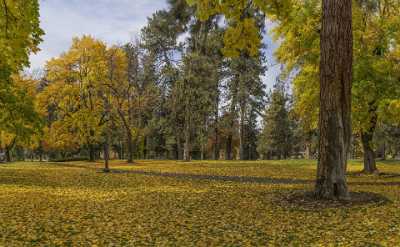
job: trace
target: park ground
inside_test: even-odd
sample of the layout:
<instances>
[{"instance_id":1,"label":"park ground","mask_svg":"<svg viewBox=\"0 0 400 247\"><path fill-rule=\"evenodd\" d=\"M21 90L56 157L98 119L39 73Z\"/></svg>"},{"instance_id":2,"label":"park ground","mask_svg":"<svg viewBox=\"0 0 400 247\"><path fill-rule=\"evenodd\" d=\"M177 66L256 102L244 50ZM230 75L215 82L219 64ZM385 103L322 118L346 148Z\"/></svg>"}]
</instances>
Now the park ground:
<instances>
[{"instance_id":1,"label":"park ground","mask_svg":"<svg viewBox=\"0 0 400 247\"><path fill-rule=\"evenodd\" d=\"M400 162L389 161L378 163L381 175L358 175L362 168L361 162L352 161L349 166L349 187L355 200L351 202L315 202L304 193L312 190L316 166L314 161L291 160L287 161L257 161L251 162L227 161L196 161L188 163L173 161L138 161L133 166L120 161L112 161L112 173L102 173L102 163L73 162L67 163L22 163L0 164L0 246L288 246L400 246Z\"/></svg>"}]
</instances>

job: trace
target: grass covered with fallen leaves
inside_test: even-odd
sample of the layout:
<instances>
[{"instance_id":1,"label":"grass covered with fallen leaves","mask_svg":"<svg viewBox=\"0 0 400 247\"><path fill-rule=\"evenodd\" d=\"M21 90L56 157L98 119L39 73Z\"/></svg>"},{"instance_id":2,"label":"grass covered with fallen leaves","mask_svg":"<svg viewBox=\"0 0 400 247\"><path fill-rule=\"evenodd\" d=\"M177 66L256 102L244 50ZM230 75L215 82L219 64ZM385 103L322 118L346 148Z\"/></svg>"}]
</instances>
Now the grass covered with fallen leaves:
<instances>
[{"instance_id":1,"label":"grass covered with fallen leaves","mask_svg":"<svg viewBox=\"0 0 400 247\"><path fill-rule=\"evenodd\" d=\"M356 174L362 169L361 163L352 161L349 166L350 174L348 178L350 191L361 194L376 195L378 199L352 204L313 203L298 196L312 190L316 166L314 161L294 161L281 161L230 162L222 161L193 162L159 161L139 161L133 165L128 165L123 162L113 161L111 167L114 171L109 174L101 173L101 163L72 162L68 163L22 163L0 164L0 246L192 246L400 246L400 162L379 162L378 166L382 174L369 176Z\"/></svg>"}]
</instances>

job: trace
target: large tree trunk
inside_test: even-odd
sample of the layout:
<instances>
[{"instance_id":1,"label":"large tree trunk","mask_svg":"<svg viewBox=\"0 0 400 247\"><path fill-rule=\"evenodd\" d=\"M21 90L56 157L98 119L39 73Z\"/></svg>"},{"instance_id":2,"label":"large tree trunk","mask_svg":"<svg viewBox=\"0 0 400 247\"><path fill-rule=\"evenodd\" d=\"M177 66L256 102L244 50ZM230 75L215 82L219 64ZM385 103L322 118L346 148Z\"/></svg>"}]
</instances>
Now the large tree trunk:
<instances>
[{"instance_id":1,"label":"large tree trunk","mask_svg":"<svg viewBox=\"0 0 400 247\"><path fill-rule=\"evenodd\" d=\"M321 199L349 199L349 194L345 176L351 133L351 94L352 72L352 50L353 46L352 27L352 0L323 0L322 8L323 10L322 18L321 41L320 84L320 106L319 129L320 134L319 145L319 154L315 192L316 198Z\"/></svg>"}]
</instances>

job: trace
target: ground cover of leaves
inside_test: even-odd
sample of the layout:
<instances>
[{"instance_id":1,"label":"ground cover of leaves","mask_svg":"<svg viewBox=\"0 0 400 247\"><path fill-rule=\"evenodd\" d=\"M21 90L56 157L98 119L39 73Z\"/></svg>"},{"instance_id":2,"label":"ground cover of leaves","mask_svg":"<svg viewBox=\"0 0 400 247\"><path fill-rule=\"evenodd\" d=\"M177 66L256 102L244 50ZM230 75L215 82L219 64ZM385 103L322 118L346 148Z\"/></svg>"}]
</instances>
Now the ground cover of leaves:
<instances>
[{"instance_id":1,"label":"ground cover of leaves","mask_svg":"<svg viewBox=\"0 0 400 247\"><path fill-rule=\"evenodd\" d=\"M349 186L354 195L372 195L376 198L355 203L315 202L302 195L312 190L316 166L314 161L284 161L256 161L252 162L224 161L196 161L188 163L173 161L138 161L133 166L120 161L112 162L112 173L106 174L101 172L101 163L72 162L68 163L16 163L0 165L0 246L400 246L400 162L380 162L378 166L382 174L369 176L356 174L363 168L357 160L350 163Z\"/></svg>"}]
</instances>

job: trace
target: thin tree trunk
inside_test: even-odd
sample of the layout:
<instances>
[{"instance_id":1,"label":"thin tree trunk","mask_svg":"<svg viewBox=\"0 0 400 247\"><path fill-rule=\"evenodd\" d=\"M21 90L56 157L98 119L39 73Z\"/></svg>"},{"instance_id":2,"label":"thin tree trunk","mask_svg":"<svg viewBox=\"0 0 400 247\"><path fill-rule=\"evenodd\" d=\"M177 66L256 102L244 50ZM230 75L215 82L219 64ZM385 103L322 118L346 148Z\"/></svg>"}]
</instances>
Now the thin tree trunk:
<instances>
[{"instance_id":1,"label":"thin tree trunk","mask_svg":"<svg viewBox=\"0 0 400 247\"><path fill-rule=\"evenodd\" d=\"M191 138L191 114L193 114L191 111L191 104L192 94L190 86L188 79L185 79L184 82L184 92L183 90L184 96L183 94L185 106L184 121L184 141L183 160L186 161L190 161L191 157L190 155L191 151L191 142L190 144ZM187 78L190 78L192 73L191 62L189 62L188 67L189 65L188 71ZM196 41L195 43L195 50L196 48Z\"/></svg>"},{"instance_id":2,"label":"thin tree trunk","mask_svg":"<svg viewBox=\"0 0 400 247\"><path fill-rule=\"evenodd\" d=\"M384 141L382 149L382 160L386 160L386 141Z\"/></svg>"},{"instance_id":3,"label":"thin tree trunk","mask_svg":"<svg viewBox=\"0 0 400 247\"><path fill-rule=\"evenodd\" d=\"M190 161L191 159L190 155L191 149L191 142L190 144L191 138L191 113L192 115L190 104L191 93L191 89L189 88L189 84L187 80L185 80L185 105L184 134L185 143L184 141L183 161ZM189 68L189 78L191 73L191 68Z\"/></svg>"},{"instance_id":4,"label":"thin tree trunk","mask_svg":"<svg viewBox=\"0 0 400 247\"><path fill-rule=\"evenodd\" d=\"M94 146L93 144L89 144L89 162L95 162L95 153Z\"/></svg>"},{"instance_id":5,"label":"thin tree trunk","mask_svg":"<svg viewBox=\"0 0 400 247\"><path fill-rule=\"evenodd\" d=\"M313 157L311 157L312 152L311 148L312 150L312 134L310 131L308 134L307 132L307 136L305 142L305 157L306 159L310 159Z\"/></svg>"},{"instance_id":6,"label":"thin tree trunk","mask_svg":"<svg viewBox=\"0 0 400 247\"><path fill-rule=\"evenodd\" d=\"M219 139L218 135L219 135L218 127L215 127L214 132L215 137L214 142L213 158L214 160L218 160L219 158L219 153L220 149L219 144Z\"/></svg>"},{"instance_id":7,"label":"thin tree trunk","mask_svg":"<svg viewBox=\"0 0 400 247\"><path fill-rule=\"evenodd\" d=\"M229 128L229 132L226 143L226 160L232 160L233 158L233 137L235 124L236 110L238 87L237 85L232 85L231 88L231 97L232 97L230 105L229 114L230 125Z\"/></svg>"},{"instance_id":8,"label":"thin tree trunk","mask_svg":"<svg viewBox=\"0 0 400 247\"><path fill-rule=\"evenodd\" d=\"M180 137L177 133L176 137L177 141L177 154L176 156L178 160L182 160L183 156L182 149L182 142Z\"/></svg>"},{"instance_id":9,"label":"thin tree trunk","mask_svg":"<svg viewBox=\"0 0 400 247\"><path fill-rule=\"evenodd\" d=\"M215 98L215 102L214 117L215 118L214 125L214 147L213 158L214 160L218 160L219 158L219 153L220 149L219 142L219 87L218 89L219 84L217 80L216 87L217 93Z\"/></svg>"},{"instance_id":10,"label":"thin tree trunk","mask_svg":"<svg viewBox=\"0 0 400 247\"><path fill-rule=\"evenodd\" d=\"M230 126L230 128L226 143L226 160L233 160L233 141L234 123L234 112L235 108L233 103L232 103L230 115L229 117L231 118L230 120L231 122L229 128Z\"/></svg>"},{"instance_id":11,"label":"thin tree trunk","mask_svg":"<svg viewBox=\"0 0 400 247\"><path fill-rule=\"evenodd\" d=\"M307 159L311 159L311 146L309 142L307 142L305 146L306 146L305 153L305 158Z\"/></svg>"},{"instance_id":12,"label":"thin tree trunk","mask_svg":"<svg viewBox=\"0 0 400 247\"><path fill-rule=\"evenodd\" d=\"M378 118L377 113L377 108L374 103L369 104L369 114L371 118L370 121L368 130L364 131L362 131L361 136L362 144L363 148L364 164L364 168L363 172L366 173L371 174L377 172L377 168L375 159L376 159L375 155L375 151L373 149L371 143L372 145L373 138L376 128Z\"/></svg>"},{"instance_id":13,"label":"thin tree trunk","mask_svg":"<svg viewBox=\"0 0 400 247\"><path fill-rule=\"evenodd\" d=\"M200 156L201 160L205 160L205 149L203 141L202 140L201 147L201 158Z\"/></svg>"},{"instance_id":14,"label":"thin tree trunk","mask_svg":"<svg viewBox=\"0 0 400 247\"><path fill-rule=\"evenodd\" d=\"M12 161L11 152L14 147L16 143L17 138L15 137L14 137L11 143L5 147L5 154L6 162L10 162Z\"/></svg>"},{"instance_id":15,"label":"thin tree trunk","mask_svg":"<svg viewBox=\"0 0 400 247\"><path fill-rule=\"evenodd\" d=\"M134 163L133 157L134 149L134 145L133 143L132 136L129 131L127 135L127 140L126 138L128 150L128 158L127 162L131 164L132 163Z\"/></svg>"},{"instance_id":16,"label":"thin tree trunk","mask_svg":"<svg viewBox=\"0 0 400 247\"><path fill-rule=\"evenodd\" d=\"M345 175L346 171L348 154L351 135L351 93L352 71L352 51L353 47L352 24L352 0L323 0L322 8L321 51L320 78L320 106L319 129L320 136L319 143L319 154L315 192L316 199L349 199L349 194Z\"/></svg>"},{"instance_id":17,"label":"thin tree trunk","mask_svg":"<svg viewBox=\"0 0 400 247\"><path fill-rule=\"evenodd\" d=\"M231 160L233 159L232 152L232 138L233 140L232 134L229 134L227 138L226 145L226 160Z\"/></svg>"},{"instance_id":18,"label":"thin tree trunk","mask_svg":"<svg viewBox=\"0 0 400 247\"><path fill-rule=\"evenodd\" d=\"M245 103L241 103L240 116L240 126L239 145L239 154L240 160L244 160L245 158L245 147L244 149L245 141Z\"/></svg>"},{"instance_id":19,"label":"thin tree trunk","mask_svg":"<svg viewBox=\"0 0 400 247\"><path fill-rule=\"evenodd\" d=\"M372 147L371 148L371 144L373 137L374 136L370 133L363 132L361 135L363 149L364 155L363 153L364 161L364 168L363 172L366 173L371 174L375 172L377 172L377 168L375 158L375 153Z\"/></svg>"},{"instance_id":20,"label":"thin tree trunk","mask_svg":"<svg viewBox=\"0 0 400 247\"><path fill-rule=\"evenodd\" d=\"M109 143L109 139L110 138L106 137L106 140L104 144L104 166L105 164L103 171L106 172L110 172L109 163L110 156Z\"/></svg>"},{"instance_id":21,"label":"thin tree trunk","mask_svg":"<svg viewBox=\"0 0 400 247\"><path fill-rule=\"evenodd\" d=\"M183 160L186 161L190 161L191 157L190 159L190 127L189 122L191 121L187 119L185 122L186 122L185 127L184 133L185 141L184 145ZM184 118L189 118L189 116L188 116Z\"/></svg>"},{"instance_id":22,"label":"thin tree trunk","mask_svg":"<svg viewBox=\"0 0 400 247\"><path fill-rule=\"evenodd\" d=\"M5 152L5 156L6 162L11 162L12 161L11 156L11 152L9 147L6 147Z\"/></svg>"}]
</instances>

